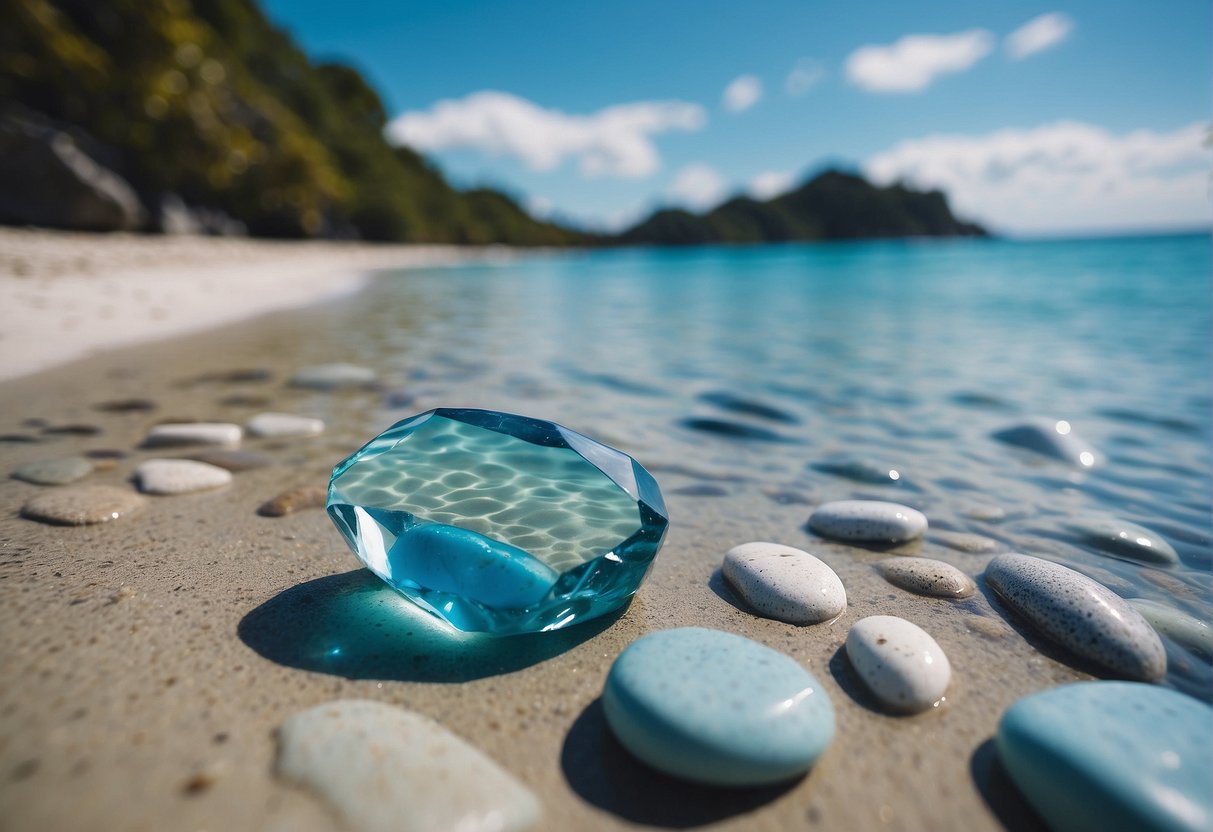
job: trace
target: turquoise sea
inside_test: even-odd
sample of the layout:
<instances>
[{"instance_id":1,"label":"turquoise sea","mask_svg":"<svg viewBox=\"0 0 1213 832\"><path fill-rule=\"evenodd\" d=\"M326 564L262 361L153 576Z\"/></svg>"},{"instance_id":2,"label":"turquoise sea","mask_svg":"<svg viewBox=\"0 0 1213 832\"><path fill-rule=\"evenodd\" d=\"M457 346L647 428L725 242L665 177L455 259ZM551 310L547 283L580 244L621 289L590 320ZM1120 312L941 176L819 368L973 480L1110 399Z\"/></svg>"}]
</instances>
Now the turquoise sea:
<instances>
[{"instance_id":1,"label":"turquoise sea","mask_svg":"<svg viewBox=\"0 0 1213 832\"><path fill-rule=\"evenodd\" d=\"M551 419L629 451L651 469L670 498L673 540L728 539L703 556L714 561L735 542L771 538L812 550L816 538L801 528L813 504L854 497L897 500L925 511L933 528L918 553L966 564L953 532L995 539L1003 549L1037 554L1084 571L1123 596L1149 598L1213 621L1213 520L1210 515L1211 338L1213 314L1210 237L1198 235L1062 241L902 241L673 250L618 250L529 256L451 269L390 274L360 295L312 315L322 343L348 360L388 370L402 385L364 418L369 436L389 421L434 406L490 407ZM998 442L992 434L1034 417L1065 420L1105 458L1090 471ZM1144 564L1093 545L1070 527L1075 519L1109 516L1145 526L1173 545L1182 562L1170 568ZM1193 691L1213 688L1208 661L1168 640L1172 684Z\"/></svg>"}]
</instances>

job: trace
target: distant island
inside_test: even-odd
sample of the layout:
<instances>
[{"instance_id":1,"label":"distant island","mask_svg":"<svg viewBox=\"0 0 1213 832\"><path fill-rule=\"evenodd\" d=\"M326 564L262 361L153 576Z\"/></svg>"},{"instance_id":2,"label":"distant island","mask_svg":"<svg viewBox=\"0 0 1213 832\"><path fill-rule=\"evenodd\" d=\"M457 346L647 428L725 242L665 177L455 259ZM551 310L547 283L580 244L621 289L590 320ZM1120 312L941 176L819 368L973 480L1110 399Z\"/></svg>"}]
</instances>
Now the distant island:
<instances>
[{"instance_id":1,"label":"distant island","mask_svg":"<svg viewBox=\"0 0 1213 832\"><path fill-rule=\"evenodd\" d=\"M827 170L790 193L762 202L739 196L704 214L665 209L618 235L597 234L534 218L511 196L489 189L457 190L418 153L389 145L382 133L388 117L377 94L356 69L333 62L313 62L249 0L159 0L122 4L16 0L0 33L0 223L80 229L241 234L285 238L345 238L378 241L542 246L669 245L918 236L982 236L982 227L955 219L942 192L873 186L857 175Z\"/></svg>"}]
</instances>

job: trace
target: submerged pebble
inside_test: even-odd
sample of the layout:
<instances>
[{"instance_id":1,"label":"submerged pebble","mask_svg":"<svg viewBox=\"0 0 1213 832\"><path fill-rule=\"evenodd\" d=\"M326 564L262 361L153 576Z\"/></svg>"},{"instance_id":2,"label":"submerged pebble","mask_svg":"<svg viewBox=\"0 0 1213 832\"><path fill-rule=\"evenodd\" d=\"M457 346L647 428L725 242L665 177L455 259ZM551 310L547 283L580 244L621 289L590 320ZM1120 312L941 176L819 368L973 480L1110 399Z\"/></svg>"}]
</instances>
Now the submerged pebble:
<instances>
[{"instance_id":1,"label":"submerged pebble","mask_svg":"<svg viewBox=\"0 0 1213 832\"><path fill-rule=\"evenodd\" d=\"M735 546L726 553L722 569L724 577L743 599L761 615L794 624L811 624L835 619L845 611L847 601L845 589L837 574L823 561L804 551L776 543L752 542Z\"/></svg>"},{"instance_id":2,"label":"submerged pebble","mask_svg":"<svg viewBox=\"0 0 1213 832\"><path fill-rule=\"evenodd\" d=\"M243 432L238 425L227 423L217 423L197 422L195 423L171 423L157 425L151 429L144 441L143 446L149 448L171 447L195 445L208 445L233 447L240 444Z\"/></svg>"},{"instance_id":3,"label":"submerged pebble","mask_svg":"<svg viewBox=\"0 0 1213 832\"><path fill-rule=\"evenodd\" d=\"M279 517L287 515L299 510L313 508L322 508L326 505L327 493L326 489L319 487L302 487L286 491L267 501L258 508L257 513L262 516L271 517Z\"/></svg>"},{"instance_id":4,"label":"submerged pebble","mask_svg":"<svg viewBox=\"0 0 1213 832\"><path fill-rule=\"evenodd\" d=\"M314 418L282 413L266 412L251 418L245 427L251 436L267 438L304 437L316 436L324 431L325 425L322 420Z\"/></svg>"},{"instance_id":5,"label":"submerged pebble","mask_svg":"<svg viewBox=\"0 0 1213 832\"><path fill-rule=\"evenodd\" d=\"M1178 554L1170 544L1157 533L1141 526L1113 517L1089 516L1072 519L1066 523L1068 529L1081 537L1084 541L1109 553L1148 563L1170 565L1178 563Z\"/></svg>"},{"instance_id":6,"label":"submerged pebble","mask_svg":"<svg viewBox=\"0 0 1213 832\"><path fill-rule=\"evenodd\" d=\"M916 625L904 619L893 616L878 615L861 619L851 627L846 640L846 655L866 687L887 710L896 713L916 713L938 706L942 701L951 677L950 664L942 649L932 637Z\"/></svg>"},{"instance_id":7,"label":"submerged pebble","mask_svg":"<svg viewBox=\"0 0 1213 832\"><path fill-rule=\"evenodd\" d=\"M1213 630L1207 622L1171 606L1147 599L1133 598L1127 602L1142 615L1158 633L1169 638L1208 659L1213 658Z\"/></svg>"},{"instance_id":8,"label":"submerged pebble","mask_svg":"<svg viewBox=\"0 0 1213 832\"><path fill-rule=\"evenodd\" d=\"M88 459L78 456L38 460L20 466L11 473L14 478L30 483L42 485L64 485L78 480L93 472L95 466Z\"/></svg>"},{"instance_id":9,"label":"submerged pebble","mask_svg":"<svg viewBox=\"0 0 1213 832\"><path fill-rule=\"evenodd\" d=\"M1101 584L1069 568L1039 558L1017 555L996 555L986 568L985 579L1008 606L1048 638L1078 655L1118 675L1149 681L1160 680L1166 673L1165 649L1152 627L1132 606Z\"/></svg>"},{"instance_id":10,"label":"submerged pebble","mask_svg":"<svg viewBox=\"0 0 1213 832\"><path fill-rule=\"evenodd\" d=\"M810 467L818 471L842 477L858 482L876 485L906 485L903 472L896 466L866 458L847 455L839 455L814 463Z\"/></svg>"},{"instance_id":11,"label":"submerged pebble","mask_svg":"<svg viewBox=\"0 0 1213 832\"><path fill-rule=\"evenodd\" d=\"M686 418L679 423L686 428L719 436L736 439L766 442L790 442L794 440L768 428L727 420L711 418Z\"/></svg>"},{"instance_id":12,"label":"submerged pebble","mask_svg":"<svg viewBox=\"0 0 1213 832\"><path fill-rule=\"evenodd\" d=\"M90 486L71 486L40 493L33 497L22 507L21 514L26 518L56 525L88 525L111 521L134 511L144 504L144 499L132 491L118 487L94 485Z\"/></svg>"},{"instance_id":13,"label":"submerged pebble","mask_svg":"<svg viewBox=\"0 0 1213 832\"><path fill-rule=\"evenodd\" d=\"M1205 832L1213 827L1213 747L1213 709L1194 698L1159 686L1130 682L1096 681L1070 684L1032 694L1014 703L1004 714L997 730L996 746L1004 768L1026 798L1055 832L1093 832L1105 830L1170 830L1174 832Z\"/></svg>"},{"instance_id":14,"label":"submerged pebble","mask_svg":"<svg viewBox=\"0 0 1213 832\"><path fill-rule=\"evenodd\" d=\"M278 730L279 752L276 765L277 776L315 792L350 828L359 832L431 832L437 830L480 832L513 832L531 827L539 817L540 807L535 795L483 753L425 716L391 705L361 700L341 700L309 709L287 719Z\"/></svg>"},{"instance_id":15,"label":"submerged pebble","mask_svg":"<svg viewBox=\"0 0 1213 832\"><path fill-rule=\"evenodd\" d=\"M609 673L602 699L607 722L623 746L647 764L676 777L714 785L749 786L781 782L806 772L823 753L834 735L834 711L819 681L790 657L741 636L703 628L682 628L651 633L636 640L618 656Z\"/></svg>"},{"instance_id":16,"label":"submerged pebble","mask_svg":"<svg viewBox=\"0 0 1213 832\"><path fill-rule=\"evenodd\" d=\"M934 559L913 557L900 557L882 560L875 565L887 582L907 591L926 596L950 598L964 598L974 594L976 587L974 581L962 571L948 563Z\"/></svg>"},{"instance_id":17,"label":"submerged pebble","mask_svg":"<svg viewBox=\"0 0 1213 832\"><path fill-rule=\"evenodd\" d=\"M332 363L301 368L290 378L290 385L299 388L319 390L329 390L352 387L366 387L374 385L377 380L377 374L372 369L347 363Z\"/></svg>"},{"instance_id":18,"label":"submerged pebble","mask_svg":"<svg viewBox=\"0 0 1213 832\"><path fill-rule=\"evenodd\" d=\"M251 450L231 449L216 449L201 451L189 455L190 459L211 464L235 472L255 469L275 464L274 458L266 454Z\"/></svg>"},{"instance_id":19,"label":"submerged pebble","mask_svg":"<svg viewBox=\"0 0 1213 832\"><path fill-rule=\"evenodd\" d=\"M816 509L809 518L809 527L815 532L825 537L839 540L881 543L897 543L909 541L922 536L928 527L927 517L919 511L897 503L866 500L843 500L824 504Z\"/></svg>"},{"instance_id":20,"label":"submerged pebble","mask_svg":"<svg viewBox=\"0 0 1213 832\"><path fill-rule=\"evenodd\" d=\"M1069 421L1039 418L1025 423L1009 427L992 434L996 440L1084 468L1092 468L1100 460L1097 452L1086 442L1074 433Z\"/></svg>"},{"instance_id":21,"label":"submerged pebble","mask_svg":"<svg viewBox=\"0 0 1213 832\"><path fill-rule=\"evenodd\" d=\"M154 459L143 462L136 467L134 475L140 489L145 493L160 495L176 495L211 489L223 486L231 482L232 476L228 470L209 464L192 460L174 459Z\"/></svg>"},{"instance_id":22,"label":"submerged pebble","mask_svg":"<svg viewBox=\"0 0 1213 832\"><path fill-rule=\"evenodd\" d=\"M933 539L940 544L957 551L973 554L992 553L1004 547L999 541L977 534L961 532L943 531L933 532Z\"/></svg>"}]
</instances>

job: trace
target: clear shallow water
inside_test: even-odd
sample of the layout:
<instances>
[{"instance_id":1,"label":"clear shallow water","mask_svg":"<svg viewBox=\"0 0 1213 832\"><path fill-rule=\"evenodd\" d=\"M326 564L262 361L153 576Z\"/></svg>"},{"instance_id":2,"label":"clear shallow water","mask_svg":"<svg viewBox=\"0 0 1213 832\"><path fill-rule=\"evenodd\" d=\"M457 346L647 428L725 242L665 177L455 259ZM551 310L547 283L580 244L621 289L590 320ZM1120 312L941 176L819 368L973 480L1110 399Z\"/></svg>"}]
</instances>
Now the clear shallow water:
<instances>
[{"instance_id":1,"label":"clear shallow water","mask_svg":"<svg viewBox=\"0 0 1213 832\"><path fill-rule=\"evenodd\" d=\"M1124 596L1157 599L1209 621L1212 617L1213 522L1210 517L1211 256L1207 236L1078 241L878 243L565 254L449 270L388 275L368 292L331 312L332 331L322 333L342 358L385 370L403 389L365 417L368 436L389 421L434 406L491 407L551 419L632 453L653 471L667 493L688 498L673 509L672 524L693 529L709 515L731 513L748 540L764 538L761 520L772 509L806 517L815 503L850 497L893 499L926 511L933 527L923 554L936 557L945 531L980 534L1011 550L1040 554L1088 573ZM1117 558L1083 541L1065 522L1087 514L1111 515L1151 528L1176 547L1182 563L1169 569ZM1036 415L1066 420L1107 458L1089 473L996 442L990 434ZM1168 645L1182 687L1213 686L1208 665ZM899 480L867 481L854 462L867 461L873 471L897 470Z\"/></svg>"}]
</instances>

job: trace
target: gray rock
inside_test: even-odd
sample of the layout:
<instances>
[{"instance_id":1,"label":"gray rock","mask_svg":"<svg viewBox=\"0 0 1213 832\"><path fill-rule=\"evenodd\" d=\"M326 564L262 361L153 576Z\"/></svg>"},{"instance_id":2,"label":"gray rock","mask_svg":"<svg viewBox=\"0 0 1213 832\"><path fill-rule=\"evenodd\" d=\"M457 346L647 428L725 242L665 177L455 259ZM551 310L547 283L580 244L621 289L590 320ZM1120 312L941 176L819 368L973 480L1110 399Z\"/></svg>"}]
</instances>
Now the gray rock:
<instances>
[{"instance_id":1,"label":"gray rock","mask_svg":"<svg viewBox=\"0 0 1213 832\"><path fill-rule=\"evenodd\" d=\"M175 423L163 424L153 427L142 444L147 448L175 447L195 445L203 445L233 447L240 443L243 434L240 426L228 423Z\"/></svg>"},{"instance_id":2,"label":"gray rock","mask_svg":"<svg viewBox=\"0 0 1213 832\"><path fill-rule=\"evenodd\" d=\"M1100 456L1089 444L1075 434L1070 423L1064 420L1037 418L1026 423L1006 428L993 434L996 440L1084 468L1092 468L1100 462Z\"/></svg>"},{"instance_id":3,"label":"gray rock","mask_svg":"<svg viewBox=\"0 0 1213 832\"><path fill-rule=\"evenodd\" d=\"M174 459L153 459L141 463L135 470L134 475L141 491L145 493L160 495L176 495L211 489L223 486L231 482L232 476L228 470L209 464L192 460Z\"/></svg>"},{"instance_id":4,"label":"gray rock","mask_svg":"<svg viewBox=\"0 0 1213 832\"><path fill-rule=\"evenodd\" d=\"M95 466L88 459L76 456L62 458L37 460L20 466L11 473L14 478L38 485L64 485L78 480L93 472Z\"/></svg>"},{"instance_id":5,"label":"gray rock","mask_svg":"<svg viewBox=\"0 0 1213 832\"><path fill-rule=\"evenodd\" d=\"M267 412L259 414L248 421L246 429L250 435L265 438L280 438L309 437L318 435L324 431L325 425L321 419L282 413Z\"/></svg>"},{"instance_id":6,"label":"gray rock","mask_svg":"<svg viewBox=\"0 0 1213 832\"><path fill-rule=\"evenodd\" d=\"M925 596L951 598L964 598L974 594L976 587L972 579L959 569L945 562L928 558L908 557L896 557L877 562L876 567L888 582L904 590Z\"/></svg>"},{"instance_id":7,"label":"gray rock","mask_svg":"<svg viewBox=\"0 0 1213 832\"><path fill-rule=\"evenodd\" d=\"M921 537L928 527L927 518L919 511L897 503L867 500L845 500L823 504L810 515L809 524L811 530L825 537L840 540L879 543L901 543Z\"/></svg>"},{"instance_id":8,"label":"gray rock","mask_svg":"<svg viewBox=\"0 0 1213 832\"><path fill-rule=\"evenodd\" d=\"M55 525L88 525L106 522L117 519L139 509L145 502L144 498L129 490L110 486L95 486L71 486L42 492L29 500L22 508L21 513L26 518Z\"/></svg>"},{"instance_id":9,"label":"gray rock","mask_svg":"<svg viewBox=\"0 0 1213 832\"><path fill-rule=\"evenodd\" d=\"M994 556L985 572L986 580L1004 602L1045 636L1075 654L1120 676L1147 681L1159 681L1166 673L1165 650L1154 629L1132 606L1101 584L1073 570L1049 561L1024 555L1010 554Z\"/></svg>"},{"instance_id":10,"label":"gray rock","mask_svg":"<svg viewBox=\"0 0 1213 832\"><path fill-rule=\"evenodd\" d=\"M1207 659L1213 658L1213 630L1208 623L1194 616L1170 606L1149 599L1132 598L1127 602L1142 615L1158 633L1171 639Z\"/></svg>"},{"instance_id":11,"label":"gray rock","mask_svg":"<svg viewBox=\"0 0 1213 832\"><path fill-rule=\"evenodd\" d=\"M1156 532L1135 524L1117 518L1094 515L1072 519L1065 526L1087 543L1111 554L1153 564L1172 565L1178 563L1179 557L1174 548Z\"/></svg>"}]
</instances>

